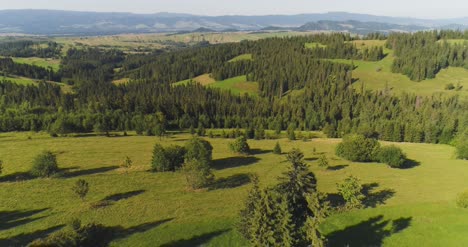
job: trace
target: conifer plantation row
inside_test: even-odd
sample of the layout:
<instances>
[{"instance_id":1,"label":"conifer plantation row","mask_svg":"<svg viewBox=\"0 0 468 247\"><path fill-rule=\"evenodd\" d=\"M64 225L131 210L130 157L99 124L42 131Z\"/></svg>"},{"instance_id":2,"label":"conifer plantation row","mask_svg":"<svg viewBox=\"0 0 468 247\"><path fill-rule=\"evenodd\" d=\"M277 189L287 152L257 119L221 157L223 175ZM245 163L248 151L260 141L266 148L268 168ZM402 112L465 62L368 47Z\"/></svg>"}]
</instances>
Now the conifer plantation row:
<instances>
[{"instance_id":1,"label":"conifer plantation row","mask_svg":"<svg viewBox=\"0 0 468 247\"><path fill-rule=\"evenodd\" d=\"M343 59L378 60L384 57L382 48L359 49L351 42L354 38L346 34L319 34L314 36L277 38L183 49L172 52L161 52L143 55L127 55L117 50L83 49L70 49L62 60L61 69L57 74L52 73L35 76L39 79L58 79L73 86L73 92L63 92L56 84L43 82L36 86L19 85L6 81L0 82L0 131L47 131L54 135L75 132L100 132L136 130L138 134L161 135L167 130L195 128L233 128L287 130L322 130L330 137L342 137L350 133L359 133L384 140L402 142L450 143L468 124L467 104L455 97L424 97L407 94L401 95L391 95L386 92L358 90L351 89L353 66L334 62L327 59ZM393 71L407 74L411 79L419 80L433 76L442 68L449 66L465 66L466 52L462 46L445 43L437 40L464 34L453 32L423 32L414 34L393 34L388 37L387 46L395 50L396 57ZM206 87L194 83L178 86L171 85L181 80L189 79L210 72L214 78L219 80L245 74L249 81L256 81L259 85L259 96L235 95L223 90ZM252 60L227 61L242 54L252 54ZM129 84L115 85L110 81L120 78L132 78ZM322 44L314 48L306 48L305 43ZM13 63L5 59L5 64ZM404 68L410 65L412 69Z\"/></svg>"}]
</instances>

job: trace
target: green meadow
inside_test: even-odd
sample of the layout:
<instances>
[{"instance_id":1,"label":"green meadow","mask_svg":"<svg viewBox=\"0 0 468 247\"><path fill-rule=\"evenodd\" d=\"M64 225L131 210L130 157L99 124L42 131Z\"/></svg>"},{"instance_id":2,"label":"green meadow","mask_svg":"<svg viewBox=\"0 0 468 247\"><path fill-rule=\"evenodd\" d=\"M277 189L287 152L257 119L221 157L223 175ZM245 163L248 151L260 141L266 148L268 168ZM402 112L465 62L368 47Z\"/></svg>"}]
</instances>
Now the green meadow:
<instances>
[{"instance_id":1,"label":"green meadow","mask_svg":"<svg viewBox=\"0 0 468 247\"><path fill-rule=\"evenodd\" d=\"M45 68L52 68L55 72L59 71L60 65L60 60L58 59L41 58L35 57L23 58L16 57L12 58L14 62L18 63L27 64L33 65Z\"/></svg>"},{"instance_id":2,"label":"green meadow","mask_svg":"<svg viewBox=\"0 0 468 247\"><path fill-rule=\"evenodd\" d=\"M443 145L397 143L412 161L413 167L406 169L392 169L385 165L373 163L352 163L334 156L334 149L340 139L317 138L307 141L290 141L286 139L248 141L253 151L251 156L240 156L230 152L228 146L230 139L206 138L214 147L212 168L217 180L208 190L188 191L183 175L179 173L153 173L149 171L154 143L184 145L191 135L180 133L174 133L165 138L130 135L126 136L104 137L92 135L81 135L53 138L44 133L1 133L0 138L0 156L4 163L4 170L0 180L0 246L21 246L36 238L44 236L63 227L74 218L80 218L84 223L95 222L122 228L122 233L111 240L111 246L245 246L245 242L234 229L250 184L248 174L258 174L262 188L277 184L277 177L289 167L283 155L275 155L271 151L278 140L284 152L297 147L305 153L307 163L318 179L318 190L332 195L337 194L336 185L349 175L357 176L369 193L365 209L333 214L321 227L334 246L414 246L414 242L422 246L461 246L468 241L468 210L456 208L454 200L457 194L468 188L467 161L454 160L454 147ZM27 173L35 156L46 149L57 154L59 165L63 172L62 177L46 179L29 179ZM70 189L77 179L84 179L90 183L90 191L84 202L75 196ZM324 153L330 161L330 167L326 169L318 167L316 159ZM133 160L134 165L129 171L118 167L127 155Z\"/></svg>"}]
</instances>

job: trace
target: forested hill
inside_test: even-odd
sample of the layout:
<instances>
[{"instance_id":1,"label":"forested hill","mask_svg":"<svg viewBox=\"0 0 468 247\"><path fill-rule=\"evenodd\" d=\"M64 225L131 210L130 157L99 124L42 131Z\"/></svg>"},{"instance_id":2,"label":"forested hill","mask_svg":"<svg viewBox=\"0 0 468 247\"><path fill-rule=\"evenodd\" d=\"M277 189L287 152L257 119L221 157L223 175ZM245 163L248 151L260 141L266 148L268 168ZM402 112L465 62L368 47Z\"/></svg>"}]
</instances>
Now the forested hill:
<instances>
[{"instance_id":1,"label":"forested hill","mask_svg":"<svg viewBox=\"0 0 468 247\"><path fill-rule=\"evenodd\" d=\"M453 27L457 29L463 29L468 23L466 18L439 20L429 20L368 15L337 12L318 14L284 15L252 16L202 16L196 15L163 13L153 14L111 13L81 12L45 10L2 10L0 14L0 33L20 33L46 35L98 35L126 33L168 32L191 31L203 28L219 31L230 30L241 30L254 31L273 26L280 27L296 28L310 22L326 21L345 22L351 20L361 22L369 22L367 26L381 23L377 30L373 27L371 31L379 31L386 25L410 26L405 28L399 27L398 30L424 30L428 28L434 28ZM341 31L341 27L336 29L322 29ZM394 26L390 28L386 27L386 30L395 29Z\"/></svg>"},{"instance_id":2,"label":"forested hill","mask_svg":"<svg viewBox=\"0 0 468 247\"><path fill-rule=\"evenodd\" d=\"M241 128L260 131L265 129L280 130L321 130L330 137L342 137L349 133L361 133L384 140L395 141L438 143L451 143L458 133L464 133L468 120L467 103L454 96L439 96L425 97L408 94L394 95L385 90L367 91L362 88L354 90L353 64L337 63L333 59L344 59L360 61L378 61L385 58L382 47L356 47L352 35L338 34L321 34L301 37L275 38L185 49L168 53L126 55L117 50L83 49L69 49L57 74L53 74L74 87L73 92L65 92L52 83L41 83L37 86L23 86L5 81L0 84L0 131L47 131L53 135L77 132L108 132L114 130L136 130L138 134L161 135L168 129L209 128ZM258 92L256 96L233 94L227 91L201 85L194 82L176 86L175 82L196 77L205 74L210 74L216 81L243 75L252 83L258 83ZM426 46L438 42L430 38L455 37L466 35L458 32L424 33L390 36L386 45L403 50L407 47L420 47L413 52L423 51ZM450 53L443 53L448 64L458 65L463 60L453 58ZM400 62L412 61L401 52L395 60L395 73ZM123 77L130 78L132 82L125 84L113 84L112 80ZM414 69L431 64L421 60L415 60ZM18 69L9 61L5 60L6 68ZM365 38L386 38L381 35L373 34ZM245 59L232 60L246 54Z\"/></svg>"}]
</instances>

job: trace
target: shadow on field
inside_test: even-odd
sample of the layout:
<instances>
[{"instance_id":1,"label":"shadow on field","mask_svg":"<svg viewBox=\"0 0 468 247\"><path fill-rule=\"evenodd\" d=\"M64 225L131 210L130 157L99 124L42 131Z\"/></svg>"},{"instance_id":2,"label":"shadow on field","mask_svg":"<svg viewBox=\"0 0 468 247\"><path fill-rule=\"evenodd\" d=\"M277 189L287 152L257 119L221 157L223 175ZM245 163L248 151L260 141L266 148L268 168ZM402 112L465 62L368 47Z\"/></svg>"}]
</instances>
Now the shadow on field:
<instances>
[{"instance_id":1,"label":"shadow on field","mask_svg":"<svg viewBox=\"0 0 468 247\"><path fill-rule=\"evenodd\" d=\"M152 222L145 223L135 226L128 228L124 228L120 226L112 227L108 227L113 233L111 239L107 239L109 244L113 240L126 238L134 234L141 233L148 231L152 229L168 222L172 221L175 218L169 218L163 220Z\"/></svg>"},{"instance_id":2,"label":"shadow on field","mask_svg":"<svg viewBox=\"0 0 468 247\"><path fill-rule=\"evenodd\" d=\"M421 165L422 164L418 161L410 159L406 159L406 160L400 169L410 169Z\"/></svg>"},{"instance_id":3,"label":"shadow on field","mask_svg":"<svg viewBox=\"0 0 468 247\"><path fill-rule=\"evenodd\" d=\"M260 159L255 157L247 156L245 157L232 157L215 160L213 163L213 168L218 170L232 168L243 166L251 165L258 162Z\"/></svg>"},{"instance_id":4,"label":"shadow on field","mask_svg":"<svg viewBox=\"0 0 468 247\"><path fill-rule=\"evenodd\" d=\"M395 192L394 190L389 189L385 189L377 191L374 190L379 187L379 183L372 183L370 184L364 184L362 187L362 192L365 196L363 203L365 207L369 207L374 208L379 205L386 203L384 202L394 196Z\"/></svg>"},{"instance_id":5,"label":"shadow on field","mask_svg":"<svg viewBox=\"0 0 468 247\"><path fill-rule=\"evenodd\" d=\"M30 180L36 178L33 176L28 172L17 172L15 173L10 174L0 177L0 182L17 182Z\"/></svg>"},{"instance_id":6,"label":"shadow on field","mask_svg":"<svg viewBox=\"0 0 468 247\"><path fill-rule=\"evenodd\" d=\"M330 246L382 246L384 239L409 227L412 219L411 217L407 218L401 218L394 220L385 220L382 214L357 224L329 234L327 236Z\"/></svg>"},{"instance_id":7,"label":"shadow on field","mask_svg":"<svg viewBox=\"0 0 468 247\"><path fill-rule=\"evenodd\" d=\"M338 171L344 169L350 165L338 165L336 166L331 166L327 168L327 170L332 171Z\"/></svg>"},{"instance_id":8,"label":"shadow on field","mask_svg":"<svg viewBox=\"0 0 468 247\"><path fill-rule=\"evenodd\" d=\"M175 241L162 245L162 247L187 247L200 246L206 243L211 240L211 239L221 235L229 231L229 230L225 229L227 230L222 230L204 234L195 236L189 239L184 239Z\"/></svg>"},{"instance_id":9,"label":"shadow on field","mask_svg":"<svg viewBox=\"0 0 468 247\"><path fill-rule=\"evenodd\" d=\"M310 158L306 158L303 160L308 161L315 161L319 159L316 157L312 157Z\"/></svg>"},{"instance_id":10,"label":"shadow on field","mask_svg":"<svg viewBox=\"0 0 468 247\"><path fill-rule=\"evenodd\" d=\"M0 212L0 230L5 230L23 225L37 220L45 217L45 216L33 218L30 218L35 215L43 212L47 210L48 210L48 208L44 208L44 209L25 211L8 211Z\"/></svg>"},{"instance_id":11,"label":"shadow on field","mask_svg":"<svg viewBox=\"0 0 468 247\"><path fill-rule=\"evenodd\" d=\"M47 229L42 230L38 230L31 233L26 233L17 235L13 237L4 239L0 239L0 246L26 246L31 242L37 239L46 237L48 235L63 228L66 225L59 225L57 226L51 227Z\"/></svg>"},{"instance_id":12,"label":"shadow on field","mask_svg":"<svg viewBox=\"0 0 468 247\"><path fill-rule=\"evenodd\" d=\"M210 187L211 190L221 189L225 189L234 188L242 186L251 182L251 179L249 174L235 174L237 175L233 175L226 178L221 178L216 180Z\"/></svg>"},{"instance_id":13,"label":"shadow on field","mask_svg":"<svg viewBox=\"0 0 468 247\"><path fill-rule=\"evenodd\" d=\"M133 191L122 193L118 193L113 195L107 196L107 197L102 200L104 201L109 201L116 202L118 201L127 199L141 194L147 191L145 190L135 190L137 191Z\"/></svg>"},{"instance_id":14,"label":"shadow on field","mask_svg":"<svg viewBox=\"0 0 468 247\"><path fill-rule=\"evenodd\" d=\"M120 168L117 166L112 166L108 167L94 168L92 169L80 170L68 172L63 173L62 177L65 178L72 178L82 176L91 175L108 172Z\"/></svg>"},{"instance_id":15,"label":"shadow on field","mask_svg":"<svg viewBox=\"0 0 468 247\"><path fill-rule=\"evenodd\" d=\"M250 152L251 155L258 155L270 153L272 152L272 150L268 150L256 149L251 149Z\"/></svg>"}]
</instances>

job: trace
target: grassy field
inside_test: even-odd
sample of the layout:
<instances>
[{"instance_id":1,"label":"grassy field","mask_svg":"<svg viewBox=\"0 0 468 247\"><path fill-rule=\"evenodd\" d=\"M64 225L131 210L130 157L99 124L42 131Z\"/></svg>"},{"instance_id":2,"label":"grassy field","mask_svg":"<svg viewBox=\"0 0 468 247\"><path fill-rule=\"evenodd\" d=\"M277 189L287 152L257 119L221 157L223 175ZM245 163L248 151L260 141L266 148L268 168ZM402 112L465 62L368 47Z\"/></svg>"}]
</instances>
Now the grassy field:
<instances>
[{"instance_id":1,"label":"grassy field","mask_svg":"<svg viewBox=\"0 0 468 247\"><path fill-rule=\"evenodd\" d=\"M47 68L50 67L56 72L59 70L60 66L60 60L58 59L48 59L35 57L25 58L20 58L14 57L16 58L11 58L17 63L28 64L35 65L41 67Z\"/></svg>"},{"instance_id":2,"label":"grassy field","mask_svg":"<svg viewBox=\"0 0 468 247\"><path fill-rule=\"evenodd\" d=\"M256 95L258 90L258 83L256 82L248 82L246 76L239 76L220 81L219 81L209 85L210 87L223 89L228 90L235 94L241 94L248 93L246 94Z\"/></svg>"},{"instance_id":3,"label":"grassy field","mask_svg":"<svg viewBox=\"0 0 468 247\"><path fill-rule=\"evenodd\" d=\"M94 136L51 138L45 134L23 133L0 133L0 156L4 161L4 174L0 179L0 246L19 246L33 239L58 229L75 217L81 218L83 222L100 222L106 226L122 226L125 232L112 242L111 246L193 246L201 244L208 246L245 246L245 243L233 229L239 210L249 188L247 174L254 173L259 175L262 187L274 185L278 176L287 168L284 156L273 155L271 151L277 140L248 141L255 153L246 157L240 157L228 151L228 139L208 139L214 147L214 172L217 179L216 186L209 190L194 192L187 190L183 176L178 173L168 173L156 174L148 172L152 148L155 143L183 145L190 136L183 133L162 139L151 137L130 136L126 137L98 137ZM336 193L336 184L349 175L356 175L371 191L369 208L333 215L322 226L334 246L414 246L414 242L422 246L461 246L468 241L468 211L457 208L454 203L456 194L468 188L468 162L453 159L454 150L451 146L423 144L398 144L418 166L403 170L393 169L381 164L358 164L339 159L333 153L337 139L314 139L308 142L279 139L280 144L285 152L296 146L304 151L307 162L318 178L319 190L328 193ZM15 182L15 178L28 171L32 158L46 148L57 154L60 167L67 170L63 178L26 180ZM90 182L90 193L85 201L81 202L70 190L74 182L81 178ZM325 153L330 160L331 168L327 170L318 167L315 160L319 153ZM117 167L127 154L134 162L134 168L127 173ZM90 204L111 198L112 204L101 208L91 208ZM317 149L317 155L312 152L313 148Z\"/></svg>"},{"instance_id":4,"label":"grassy field","mask_svg":"<svg viewBox=\"0 0 468 247\"><path fill-rule=\"evenodd\" d=\"M234 62L246 60L253 60L252 55L253 54L243 54L241 55L240 55L228 61L229 62Z\"/></svg>"},{"instance_id":5,"label":"grassy field","mask_svg":"<svg viewBox=\"0 0 468 247\"><path fill-rule=\"evenodd\" d=\"M234 94L242 94L247 93L251 95L257 95L258 89L258 82L248 82L246 76L240 76L231 78L221 81L216 81L212 78L211 78L209 74L205 74L199 76L192 79L191 80L200 84L206 86L214 88L218 88L231 91ZM171 84L174 86L185 85L189 83L190 79L185 80L181 81Z\"/></svg>"}]
</instances>

